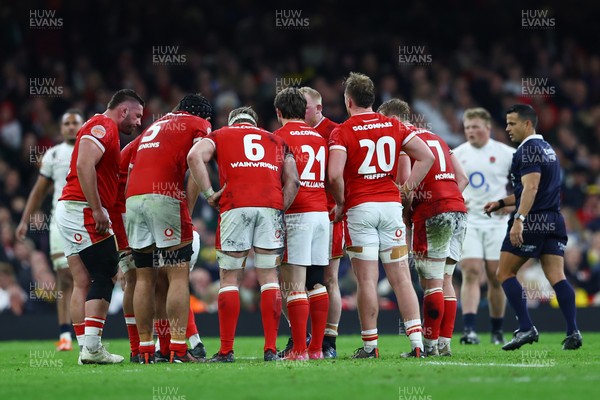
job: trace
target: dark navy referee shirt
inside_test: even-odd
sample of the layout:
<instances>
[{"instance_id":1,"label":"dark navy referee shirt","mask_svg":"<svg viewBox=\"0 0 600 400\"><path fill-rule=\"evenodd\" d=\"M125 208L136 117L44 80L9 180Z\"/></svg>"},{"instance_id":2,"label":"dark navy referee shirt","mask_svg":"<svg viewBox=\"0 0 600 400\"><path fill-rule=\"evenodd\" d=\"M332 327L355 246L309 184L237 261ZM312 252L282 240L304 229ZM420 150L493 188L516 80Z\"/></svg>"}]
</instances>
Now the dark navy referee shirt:
<instances>
[{"instance_id":1,"label":"dark navy referee shirt","mask_svg":"<svg viewBox=\"0 0 600 400\"><path fill-rule=\"evenodd\" d=\"M529 213L544 211L559 211L560 207L561 172L559 162L555 152L552 148L549 143L545 141L542 135L535 134L526 138L519 146L513 156L511 168L511 178L514 189L517 211L520 205L521 195L523 191L523 185L521 181L522 176L536 172L541 173L540 181L535 199L532 207Z\"/></svg>"}]
</instances>

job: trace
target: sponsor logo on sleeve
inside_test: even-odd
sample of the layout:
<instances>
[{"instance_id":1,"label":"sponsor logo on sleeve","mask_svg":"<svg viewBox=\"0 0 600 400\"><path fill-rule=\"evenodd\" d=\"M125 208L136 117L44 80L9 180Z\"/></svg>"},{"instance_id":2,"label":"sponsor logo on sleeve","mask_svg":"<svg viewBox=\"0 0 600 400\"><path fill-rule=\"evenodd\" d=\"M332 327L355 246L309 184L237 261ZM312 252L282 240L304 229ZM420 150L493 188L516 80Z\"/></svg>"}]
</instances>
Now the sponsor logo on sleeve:
<instances>
[{"instance_id":1,"label":"sponsor logo on sleeve","mask_svg":"<svg viewBox=\"0 0 600 400\"><path fill-rule=\"evenodd\" d=\"M96 125L92 127L90 131L93 136L100 139L104 137L106 134L106 130L104 126L100 125Z\"/></svg>"}]
</instances>

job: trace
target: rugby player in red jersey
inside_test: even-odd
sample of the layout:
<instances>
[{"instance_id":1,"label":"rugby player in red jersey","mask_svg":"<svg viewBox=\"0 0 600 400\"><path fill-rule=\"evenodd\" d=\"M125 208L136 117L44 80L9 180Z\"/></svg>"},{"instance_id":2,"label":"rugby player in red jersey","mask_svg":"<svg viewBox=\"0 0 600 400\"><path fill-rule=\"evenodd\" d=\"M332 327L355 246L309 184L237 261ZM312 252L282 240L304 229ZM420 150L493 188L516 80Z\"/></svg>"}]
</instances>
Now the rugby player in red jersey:
<instances>
[{"instance_id":1,"label":"rugby player in red jersey","mask_svg":"<svg viewBox=\"0 0 600 400\"><path fill-rule=\"evenodd\" d=\"M276 342L281 310L281 297L277 269L281 262L285 241L285 228L283 214L289 208L297 194L300 185L294 159L283 139L257 127L257 114L249 107L241 107L230 112L227 126L214 132L194 146L187 157L191 173L208 202L220 210L216 240L217 258L220 269L220 288L218 298L219 322L221 345L219 351L211 358L210 362L235 362L233 344L240 310L239 285L243 276L243 269L250 249L254 249L254 259L258 280L261 286L261 300L260 307L265 339L264 361L277 361ZM217 159L221 189L217 194L212 188L206 165L213 157Z\"/></svg>"},{"instance_id":2,"label":"rugby player in red jersey","mask_svg":"<svg viewBox=\"0 0 600 400\"><path fill-rule=\"evenodd\" d=\"M298 88L286 88L277 94L274 104L278 120L284 126L273 133L283 139L294 156L300 180L300 188L294 201L285 214L286 236L286 249L283 262L280 268L283 286L282 291L283 297L287 302L287 310L292 332L293 348L285 358L294 360L323 359L322 349L329 304L327 291L324 285L324 268L329 262L329 221L325 188L325 180L327 149L327 142L323 137L304 122L306 107L306 99ZM307 353L306 338L306 330L309 311L311 319L311 338Z\"/></svg>"},{"instance_id":3,"label":"rugby player in red jersey","mask_svg":"<svg viewBox=\"0 0 600 400\"><path fill-rule=\"evenodd\" d=\"M452 155L452 151L440 137L425 129L416 129L415 133L431 148L435 157L435 162L421 183L412 191L411 196L404 200L404 220L407 226L412 228L412 251L416 267L424 289L423 310L424 349L426 356L451 355L450 343L456 315L456 296L452 283L452 277L455 266L460 257L466 230L466 207L461 193L468 184L468 179L458 159ZM405 121L410 113L410 109L407 103L398 99L390 99L379 107L378 112L411 126ZM400 157L401 172L400 183L409 176L413 160L403 153Z\"/></svg>"},{"instance_id":4,"label":"rugby player in red jersey","mask_svg":"<svg viewBox=\"0 0 600 400\"><path fill-rule=\"evenodd\" d=\"M340 261L344 254L344 221L333 222L334 214L330 212L330 229L329 262L324 271L324 278L329 298L329 308L322 349L325 358L337 358L336 341L342 308L342 303L338 280L339 267ZM319 92L310 87L303 87L299 89L305 96L307 103L305 117L305 121L308 125L313 127L321 136L328 140L331 133L339 124L322 115L322 98ZM335 209L335 201L332 195L327 191L327 207L329 211Z\"/></svg>"},{"instance_id":5,"label":"rugby player in red jersey","mask_svg":"<svg viewBox=\"0 0 600 400\"><path fill-rule=\"evenodd\" d=\"M330 156L328 168L328 178L336 204L336 221L342 219L344 212L347 217L347 249L358 283L357 296L363 346L356 350L353 358L379 358L377 325L378 307L377 285L378 281L378 259L382 261L388 279L396 295L407 334L411 342L412 354L420 358L423 350L421 324L418 300L411 281L407 258L407 252L400 194L397 184L399 153L404 151L416 160L413 170L403 189L416 187L425 176L435 159L428 146L405 126L398 121L374 112L372 106L375 97L373 81L364 74L352 73L344 82L344 99L350 118L335 129L331 134L329 142Z\"/></svg>"},{"instance_id":6,"label":"rugby player in red jersey","mask_svg":"<svg viewBox=\"0 0 600 400\"><path fill-rule=\"evenodd\" d=\"M101 337L114 285L113 278L117 272L119 258L108 212L116 200L120 155L119 132L130 134L141 125L144 102L134 90L124 89L115 93L111 99L105 112L94 116L85 123L78 133L65 186L56 208L56 217L59 229L64 239L65 252L74 281L74 288L71 300L71 314L77 335L85 334L85 344L81 347L80 362L86 364L107 364L123 362L122 356L109 353L101 343Z\"/></svg>"},{"instance_id":7,"label":"rugby player in red jersey","mask_svg":"<svg viewBox=\"0 0 600 400\"><path fill-rule=\"evenodd\" d=\"M125 227L125 218L126 214L125 197L126 187L129 169L133 155L140 141L140 135L121 149L121 157L119 167L119 180L117 192L117 198L114 206L108 210L117 242L119 254L119 266L123 275L123 311L130 342L130 362L138 362L139 346L139 336L134 315L133 306L133 296L136 282L135 267L127 238Z\"/></svg>"},{"instance_id":8,"label":"rugby player in red jersey","mask_svg":"<svg viewBox=\"0 0 600 400\"><path fill-rule=\"evenodd\" d=\"M199 115L205 115L207 108L212 114L212 106L204 97L191 93L182 99L176 109L153 123L142 134L136 152L132 159L133 166L129 173L126 196L126 229L136 267L136 285L133 302L136 322L140 338L139 361L146 364L154 362L155 348L152 338L152 324L155 313L155 290L158 273L158 266L153 256L160 253L169 283L165 310L170 323L169 362L174 363L198 361L188 352L185 334L189 311L189 263L192 253L193 228L183 185L186 172L188 168L186 160L188 152L194 144L211 131L210 123Z\"/></svg>"}]
</instances>

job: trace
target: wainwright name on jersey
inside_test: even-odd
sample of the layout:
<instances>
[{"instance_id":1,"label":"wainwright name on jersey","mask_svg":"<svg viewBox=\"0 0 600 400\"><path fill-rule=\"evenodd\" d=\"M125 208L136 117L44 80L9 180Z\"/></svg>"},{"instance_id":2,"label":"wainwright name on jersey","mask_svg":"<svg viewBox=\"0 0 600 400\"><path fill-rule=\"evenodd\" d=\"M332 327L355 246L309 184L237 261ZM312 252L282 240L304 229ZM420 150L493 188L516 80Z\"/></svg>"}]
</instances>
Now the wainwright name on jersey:
<instances>
[{"instance_id":1,"label":"wainwright name on jersey","mask_svg":"<svg viewBox=\"0 0 600 400\"><path fill-rule=\"evenodd\" d=\"M491 219L482 211L488 201L495 201L508 195L506 190L513 155L516 149L490 138L488 143L481 148L477 148L467 142L462 144L453 150L455 156L459 160L469 179L469 184L463 192L463 196L468 210L468 223L478 225L488 225L491 221L505 223L508 219L508 215L492 214Z\"/></svg>"},{"instance_id":2,"label":"wainwright name on jersey","mask_svg":"<svg viewBox=\"0 0 600 400\"><path fill-rule=\"evenodd\" d=\"M302 122L291 121L284 126L273 133L273 134L282 138L287 144L295 159L300 181L300 187L297 195L286 214L298 213L327 211L327 202L325 188L325 177L327 152L327 142L319 133Z\"/></svg>"},{"instance_id":3,"label":"wainwright name on jersey","mask_svg":"<svg viewBox=\"0 0 600 400\"><path fill-rule=\"evenodd\" d=\"M220 186L227 184L219 203L219 209L221 214L231 209L245 207L264 207L283 210L283 197L282 186L283 162L289 150L283 139L265 130L246 123L241 123L221 128L213 132L204 139L210 141L215 147L217 154L217 162L219 169Z\"/></svg>"}]
</instances>

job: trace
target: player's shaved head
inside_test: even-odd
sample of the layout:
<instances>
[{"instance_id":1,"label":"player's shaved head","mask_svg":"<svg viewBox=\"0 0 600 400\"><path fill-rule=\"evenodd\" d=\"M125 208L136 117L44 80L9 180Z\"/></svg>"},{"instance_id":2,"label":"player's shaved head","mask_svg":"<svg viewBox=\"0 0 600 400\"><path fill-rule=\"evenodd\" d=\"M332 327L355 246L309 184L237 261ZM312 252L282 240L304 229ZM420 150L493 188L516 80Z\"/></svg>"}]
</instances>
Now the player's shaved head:
<instances>
[{"instance_id":1,"label":"player's shaved head","mask_svg":"<svg viewBox=\"0 0 600 400\"><path fill-rule=\"evenodd\" d=\"M398 117L402 121L408 121L410 116L411 111L408 103L397 98L393 98L388 100L381 104L377 110L377 112L385 116L390 117Z\"/></svg>"},{"instance_id":2,"label":"player's shaved head","mask_svg":"<svg viewBox=\"0 0 600 400\"><path fill-rule=\"evenodd\" d=\"M463 120L467 120L479 118L481 119L485 122L488 127L491 126L491 114L485 109L481 107L475 107L477 108L472 108L466 109L463 115Z\"/></svg>"},{"instance_id":3,"label":"player's shaved head","mask_svg":"<svg viewBox=\"0 0 600 400\"><path fill-rule=\"evenodd\" d=\"M316 90L310 87L306 86L304 86L299 89L301 93L302 93L307 96L309 96L318 104L322 104L322 97L320 93Z\"/></svg>"},{"instance_id":4,"label":"player's shaved head","mask_svg":"<svg viewBox=\"0 0 600 400\"><path fill-rule=\"evenodd\" d=\"M113 110L117 108L121 104L125 102L130 101L138 103L143 107L145 103L139 95L134 90L130 89L121 89L114 94L109 102L107 107L109 110Z\"/></svg>"},{"instance_id":5,"label":"player's shaved head","mask_svg":"<svg viewBox=\"0 0 600 400\"><path fill-rule=\"evenodd\" d=\"M229 114L228 119L228 125L232 125L236 123L248 123L257 126L258 119L258 115L252 108L248 106L243 106L245 107L240 107L232 110Z\"/></svg>"},{"instance_id":6,"label":"player's shaved head","mask_svg":"<svg viewBox=\"0 0 600 400\"><path fill-rule=\"evenodd\" d=\"M304 120L305 116L307 102L303 93L297 88L290 87L279 92L275 98L273 107L281 113L281 117L285 119L300 119Z\"/></svg>"},{"instance_id":7,"label":"player's shaved head","mask_svg":"<svg viewBox=\"0 0 600 400\"><path fill-rule=\"evenodd\" d=\"M344 81L343 86L345 95L351 98L357 107L363 108L367 108L371 107L375 99L375 90L373 81L367 76L361 73L351 72L348 77Z\"/></svg>"}]
</instances>

